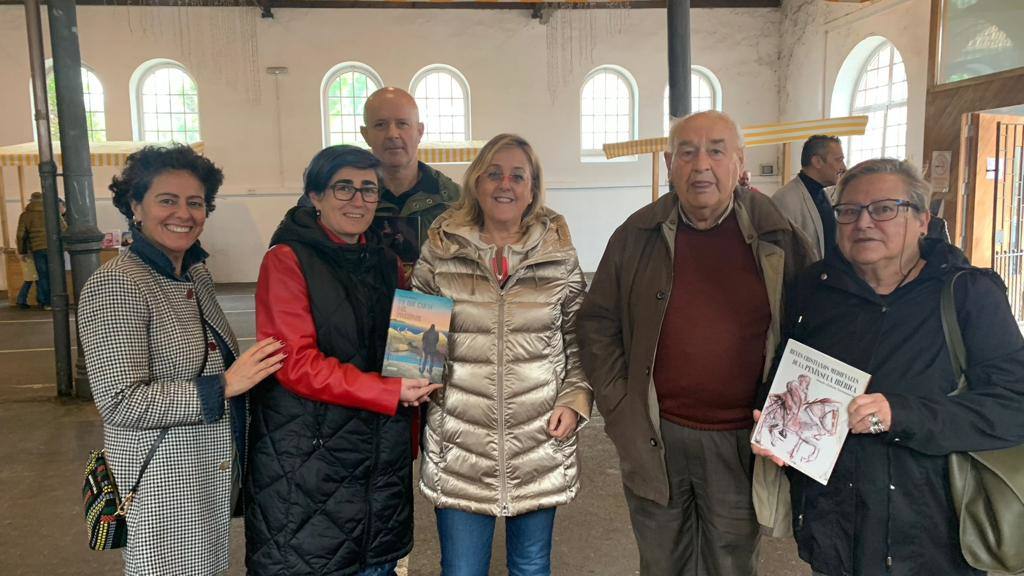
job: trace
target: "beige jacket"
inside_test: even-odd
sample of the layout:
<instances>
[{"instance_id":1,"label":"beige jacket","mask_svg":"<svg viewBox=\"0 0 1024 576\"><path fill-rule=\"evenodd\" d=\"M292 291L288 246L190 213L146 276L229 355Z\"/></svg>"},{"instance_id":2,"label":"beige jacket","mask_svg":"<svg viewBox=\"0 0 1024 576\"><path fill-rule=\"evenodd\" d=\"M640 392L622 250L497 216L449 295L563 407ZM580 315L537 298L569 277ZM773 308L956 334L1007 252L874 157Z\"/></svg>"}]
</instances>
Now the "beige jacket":
<instances>
[{"instance_id":1,"label":"beige jacket","mask_svg":"<svg viewBox=\"0 0 1024 576\"><path fill-rule=\"evenodd\" d=\"M794 228L798 229L807 239L814 250L813 257L814 261L822 259L824 252L824 242L823 227L820 215L803 181L797 176L773 194L771 199L779 209L790 221ZM825 192L831 204L835 204L835 187L825 187Z\"/></svg>"},{"instance_id":2,"label":"beige jacket","mask_svg":"<svg viewBox=\"0 0 1024 576\"><path fill-rule=\"evenodd\" d=\"M570 407L580 415L579 426L589 418L593 393L582 372L576 339L575 318L585 292L585 282L564 218L546 208L539 222L530 227L518 245L506 247L510 276L504 288L498 286L491 267L496 248L481 241L478 228L456 226L449 211L433 223L413 276L413 289L454 299L455 303L450 332L445 387L437 392L429 405L419 488L435 506L495 516L513 516L570 502L578 492L577 434L560 443L547 434L548 419L556 405Z\"/></svg>"}]
</instances>

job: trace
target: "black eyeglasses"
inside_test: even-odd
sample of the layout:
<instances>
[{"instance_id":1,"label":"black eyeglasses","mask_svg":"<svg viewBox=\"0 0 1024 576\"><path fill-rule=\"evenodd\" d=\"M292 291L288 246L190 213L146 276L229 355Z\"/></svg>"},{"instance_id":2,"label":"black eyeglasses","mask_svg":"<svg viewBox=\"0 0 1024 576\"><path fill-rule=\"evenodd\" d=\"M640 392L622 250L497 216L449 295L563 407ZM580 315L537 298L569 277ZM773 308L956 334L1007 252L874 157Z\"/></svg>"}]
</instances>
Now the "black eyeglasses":
<instances>
[{"instance_id":1,"label":"black eyeglasses","mask_svg":"<svg viewBox=\"0 0 1024 576\"><path fill-rule=\"evenodd\" d=\"M375 186L356 187L351 184L342 182L336 182L327 188L332 191L335 198L340 201L347 201L352 200L357 192L360 194L364 202L369 203L377 203L380 198L379 188Z\"/></svg>"},{"instance_id":2,"label":"black eyeglasses","mask_svg":"<svg viewBox=\"0 0 1024 576\"><path fill-rule=\"evenodd\" d=\"M837 223L842 224L852 224L858 220L862 211L866 210L873 221L877 222L888 221L896 218L902 208L912 209L919 212L921 208L908 200L894 199L883 199L865 205L850 203L842 203L834 206L834 211Z\"/></svg>"}]
</instances>

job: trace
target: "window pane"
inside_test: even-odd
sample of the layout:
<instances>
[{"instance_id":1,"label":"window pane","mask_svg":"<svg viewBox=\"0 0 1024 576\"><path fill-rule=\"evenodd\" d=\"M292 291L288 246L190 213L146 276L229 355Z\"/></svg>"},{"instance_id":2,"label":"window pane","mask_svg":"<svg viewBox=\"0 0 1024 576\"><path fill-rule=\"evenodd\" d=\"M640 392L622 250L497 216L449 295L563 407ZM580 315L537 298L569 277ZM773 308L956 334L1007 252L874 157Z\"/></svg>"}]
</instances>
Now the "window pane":
<instances>
[{"instance_id":1,"label":"window pane","mask_svg":"<svg viewBox=\"0 0 1024 576\"><path fill-rule=\"evenodd\" d=\"M691 113L701 112L716 109L716 97L715 88L705 72L691 72ZM666 86L664 97L664 113L663 130L665 135L669 135L670 123L669 86Z\"/></svg>"},{"instance_id":2,"label":"window pane","mask_svg":"<svg viewBox=\"0 0 1024 576\"><path fill-rule=\"evenodd\" d=\"M861 72L853 98L852 115L868 115L869 121L864 135L851 137L848 150L849 164L853 165L864 160L885 156L903 159L906 153L906 105L908 90L905 70L901 56L891 43L886 42L877 49Z\"/></svg>"},{"instance_id":3,"label":"window pane","mask_svg":"<svg viewBox=\"0 0 1024 576\"><path fill-rule=\"evenodd\" d=\"M594 153L600 151L604 144L633 139L633 95L631 86L622 74L612 69L601 69L590 76L581 92L581 147L584 152Z\"/></svg>"},{"instance_id":4,"label":"window pane","mask_svg":"<svg viewBox=\"0 0 1024 576\"><path fill-rule=\"evenodd\" d=\"M88 69L83 67L81 73L82 93L86 119L86 126L89 140L93 142L106 142L103 89L98 77ZM59 141L59 121L56 98L56 82L52 69L49 69L46 76L47 101L49 110L51 138L55 141Z\"/></svg>"},{"instance_id":5,"label":"window pane","mask_svg":"<svg viewBox=\"0 0 1024 576\"><path fill-rule=\"evenodd\" d=\"M324 123L328 128L328 145L347 144L367 147L359 129L362 124L362 113L365 102L370 95L379 88L377 81L360 67L353 66L339 69L328 83L327 98L324 112Z\"/></svg>"},{"instance_id":6,"label":"window pane","mask_svg":"<svg viewBox=\"0 0 1024 576\"><path fill-rule=\"evenodd\" d=\"M467 116L469 106L462 80L455 74L446 69L440 67L428 71L417 80L413 90L424 126L423 142L458 142L470 140L470 136L467 129L469 123Z\"/></svg>"},{"instance_id":7,"label":"window pane","mask_svg":"<svg viewBox=\"0 0 1024 576\"><path fill-rule=\"evenodd\" d=\"M197 91L194 81L183 69L174 65L165 65L150 70L143 79L141 83L139 103L144 139L148 141L171 141L187 143L195 142L201 139L199 127L199 110Z\"/></svg>"}]
</instances>

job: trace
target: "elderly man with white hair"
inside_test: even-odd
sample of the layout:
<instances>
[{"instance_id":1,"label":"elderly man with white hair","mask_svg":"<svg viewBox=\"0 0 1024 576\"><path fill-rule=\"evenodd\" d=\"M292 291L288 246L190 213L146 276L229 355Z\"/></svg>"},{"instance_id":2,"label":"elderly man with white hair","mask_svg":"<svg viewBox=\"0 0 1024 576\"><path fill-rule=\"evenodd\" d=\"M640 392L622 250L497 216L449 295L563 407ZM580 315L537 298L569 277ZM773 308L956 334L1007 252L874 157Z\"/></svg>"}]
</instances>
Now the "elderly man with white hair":
<instances>
[{"instance_id":1,"label":"elderly man with white hair","mask_svg":"<svg viewBox=\"0 0 1024 576\"><path fill-rule=\"evenodd\" d=\"M811 259L809 244L767 197L737 187L744 164L743 136L732 118L717 112L702 112L678 120L672 128L667 162L672 192L631 215L611 236L578 320L583 363L608 433L618 450L626 498L640 554L642 575L755 575L759 535L751 494L754 458L749 443L755 397L767 373L779 339L784 287Z\"/></svg>"}]
</instances>

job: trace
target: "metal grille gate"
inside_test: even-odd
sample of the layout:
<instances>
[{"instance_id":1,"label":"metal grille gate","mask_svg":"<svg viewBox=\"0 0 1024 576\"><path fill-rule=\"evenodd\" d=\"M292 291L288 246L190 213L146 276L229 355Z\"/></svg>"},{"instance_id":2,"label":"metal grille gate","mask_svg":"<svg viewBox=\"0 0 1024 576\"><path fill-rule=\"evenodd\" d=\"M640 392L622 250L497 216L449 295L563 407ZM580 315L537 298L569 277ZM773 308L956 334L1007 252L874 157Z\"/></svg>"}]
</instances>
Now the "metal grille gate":
<instances>
[{"instance_id":1,"label":"metal grille gate","mask_svg":"<svg viewBox=\"0 0 1024 576\"><path fill-rule=\"evenodd\" d=\"M1004 280L1008 288L1008 296L1012 311L1019 325L1024 326L1024 124L997 122L994 183L993 242L993 268Z\"/></svg>"}]
</instances>

